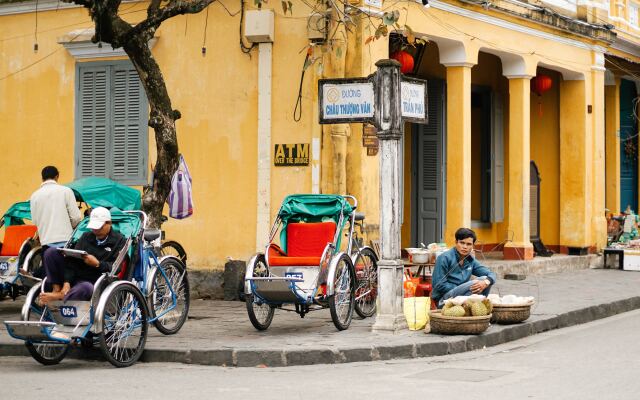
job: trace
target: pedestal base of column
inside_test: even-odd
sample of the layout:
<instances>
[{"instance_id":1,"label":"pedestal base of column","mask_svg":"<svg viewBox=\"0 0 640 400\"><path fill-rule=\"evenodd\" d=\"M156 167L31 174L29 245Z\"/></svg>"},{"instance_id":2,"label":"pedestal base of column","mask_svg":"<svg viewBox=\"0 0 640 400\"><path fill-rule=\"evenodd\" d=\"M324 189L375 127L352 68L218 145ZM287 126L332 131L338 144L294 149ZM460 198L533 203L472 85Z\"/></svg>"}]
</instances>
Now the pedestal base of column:
<instances>
[{"instance_id":1,"label":"pedestal base of column","mask_svg":"<svg viewBox=\"0 0 640 400\"><path fill-rule=\"evenodd\" d=\"M531 260L534 256L533 245L529 243L528 244L522 243L506 243L503 249L503 260Z\"/></svg>"},{"instance_id":2,"label":"pedestal base of column","mask_svg":"<svg viewBox=\"0 0 640 400\"><path fill-rule=\"evenodd\" d=\"M392 315L384 315L376 316L376 321L372 327L372 331L378 332L383 331L392 332L394 333L407 328L407 324L406 319L403 314L394 316Z\"/></svg>"},{"instance_id":3,"label":"pedestal base of column","mask_svg":"<svg viewBox=\"0 0 640 400\"><path fill-rule=\"evenodd\" d=\"M378 263L378 291L376 320L372 327L372 331L381 331L396 332L407 327L402 308L403 292L403 265L401 260L380 260Z\"/></svg>"}]
</instances>

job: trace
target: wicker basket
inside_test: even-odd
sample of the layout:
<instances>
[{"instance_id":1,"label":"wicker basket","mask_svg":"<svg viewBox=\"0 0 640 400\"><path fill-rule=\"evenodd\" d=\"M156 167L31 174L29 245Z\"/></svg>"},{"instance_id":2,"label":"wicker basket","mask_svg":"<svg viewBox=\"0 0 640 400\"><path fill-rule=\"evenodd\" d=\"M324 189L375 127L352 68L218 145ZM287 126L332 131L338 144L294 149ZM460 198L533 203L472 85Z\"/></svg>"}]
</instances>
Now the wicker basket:
<instances>
[{"instance_id":1,"label":"wicker basket","mask_svg":"<svg viewBox=\"0 0 640 400\"><path fill-rule=\"evenodd\" d=\"M526 320L530 317L531 306L535 303L531 302L524 305L521 304L517 305L493 305L492 316L491 321L500 324L511 324L518 323L522 322Z\"/></svg>"},{"instance_id":2,"label":"wicker basket","mask_svg":"<svg viewBox=\"0 0 640 400\"><path fill-rule=\"evenodd\" d=\"M479 334L485 331L490 325L491 314L486 316L479 316L457 317L445 316L439 311L431 311L430 318L431 333L450 334L459 334L466 335Z\"/></svg>"}]
</instances>

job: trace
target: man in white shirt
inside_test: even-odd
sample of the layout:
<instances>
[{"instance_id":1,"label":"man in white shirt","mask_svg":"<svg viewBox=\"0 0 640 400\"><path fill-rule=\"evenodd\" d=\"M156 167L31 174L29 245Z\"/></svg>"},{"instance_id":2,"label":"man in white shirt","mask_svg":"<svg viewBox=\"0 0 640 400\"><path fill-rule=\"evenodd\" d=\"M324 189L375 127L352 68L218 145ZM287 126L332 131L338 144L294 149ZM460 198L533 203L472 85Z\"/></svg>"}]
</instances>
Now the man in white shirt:
<instances>
[{"instance_id":1,"label":"man in white shirt","mask_svg":"<svg viewBox=\"0 0 640 400\"><path fill-rule=\"evenodd\" d=\"M40 242L43 246L54 247L61 247L69 240L76 225L81 221L82 217L74 196L73 192L70 188L58 184L59 173L56 167L52 166L47 166L42 169L42 178L43 182L40 188L33 193L30 199L30 205L32 220L37 227Z\"/></svg>"}]
</instances>

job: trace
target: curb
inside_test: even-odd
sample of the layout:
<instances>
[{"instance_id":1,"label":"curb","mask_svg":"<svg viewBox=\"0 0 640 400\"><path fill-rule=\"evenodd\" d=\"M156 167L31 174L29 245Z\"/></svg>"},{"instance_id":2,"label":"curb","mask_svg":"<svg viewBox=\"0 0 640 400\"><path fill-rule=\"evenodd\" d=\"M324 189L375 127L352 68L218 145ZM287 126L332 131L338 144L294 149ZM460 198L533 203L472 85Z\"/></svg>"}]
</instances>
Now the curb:
<instances>
[{"instance_id":1,"label":"curb","mask_svg":"<svg viewBox=\"0 0 640 400\"><path fill-rule=\"evenodd\" d=\"M490 332L475 336L449 336L441 335L446 341L423 343L410 343L393 346L373 346L336 348L323 348L304 350L246 350L222 349L194 350L146 348L140 360L142 362L164 362L227 367L279 367L376 361L430 357L464 352L505 343L543 332L582 324L638 309L640 309L640 295L634 297L582 308L555 315L534 316L521 324L511 325L492 325ZM0 357L11 356L30 356L23 344L19 343L0 343ZM88 352L79 350L71 351L67 357L85 359L102 359L97 349Z\"/></svg>"}]
</instances>

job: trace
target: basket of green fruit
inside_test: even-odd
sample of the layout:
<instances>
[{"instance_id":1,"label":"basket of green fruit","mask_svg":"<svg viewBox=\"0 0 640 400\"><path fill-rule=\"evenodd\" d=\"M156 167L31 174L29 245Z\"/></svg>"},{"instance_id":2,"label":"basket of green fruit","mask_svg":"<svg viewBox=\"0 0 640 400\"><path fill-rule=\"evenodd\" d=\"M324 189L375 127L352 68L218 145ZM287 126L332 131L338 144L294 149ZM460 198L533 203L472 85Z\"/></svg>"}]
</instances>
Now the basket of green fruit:
<instances>
[{"instance_id":1,"label":"basket of green fruit","mask_svg":"<svg viewBox=\"0 0 640 400\"><path fill-rule=\"evenodd\" d=\"M449 334L459 334L466 335L479 334L485 331L490 325L492 306L491 302L482 296L464 298L460 297L452 299L452 301L446 302L442 310L436 310L431 312L430 319L430 328L432 333Z\"/></svg>"}]
</instances>

